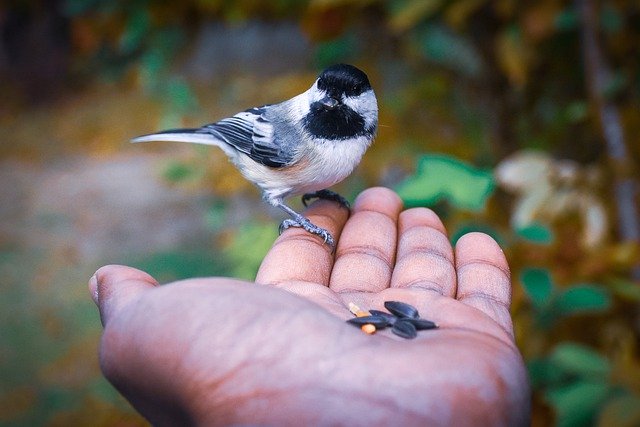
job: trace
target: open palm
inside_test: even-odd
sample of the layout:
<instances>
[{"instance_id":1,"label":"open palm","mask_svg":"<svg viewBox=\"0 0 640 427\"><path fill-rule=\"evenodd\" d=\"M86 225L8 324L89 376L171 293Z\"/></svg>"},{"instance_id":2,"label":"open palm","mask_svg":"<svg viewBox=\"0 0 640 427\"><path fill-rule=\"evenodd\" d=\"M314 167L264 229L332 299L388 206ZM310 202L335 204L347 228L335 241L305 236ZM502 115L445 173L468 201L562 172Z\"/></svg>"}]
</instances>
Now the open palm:
<instances>
[{"instance_id":1,"label":"open palm","mask_svg":"<svg viewBox=\"0 0 640 427\"><path fill-rule=\"evenodd\" d=\"M314 222L339 238L335 255L316 237L297 229L288 229L265 257L254 284L227 278L192 279L161 286L147 274L129 267L111 266L101 268L89 283L105 326L101 350L101 365L107 378L155 425L226 425L231 424L314 425L511 425L526 424L529 416L528 386L522 360L514 343L510 313L510 283L508 266L500 248L490 237L476 232L462 237L453 250L442 223L432 211L420 208L403 211L400 200L391 190L376 188L363 192L356 201L351 216L334 202L316 201L305 213ZM423 317L436 322L440 329L419 332L417 339L405 340L384 329L371 336L344 322L353 315L346 309L350 301L365 309L384 309L383 303L394 299L414 305Z\"/></svg>"}]
</instances>

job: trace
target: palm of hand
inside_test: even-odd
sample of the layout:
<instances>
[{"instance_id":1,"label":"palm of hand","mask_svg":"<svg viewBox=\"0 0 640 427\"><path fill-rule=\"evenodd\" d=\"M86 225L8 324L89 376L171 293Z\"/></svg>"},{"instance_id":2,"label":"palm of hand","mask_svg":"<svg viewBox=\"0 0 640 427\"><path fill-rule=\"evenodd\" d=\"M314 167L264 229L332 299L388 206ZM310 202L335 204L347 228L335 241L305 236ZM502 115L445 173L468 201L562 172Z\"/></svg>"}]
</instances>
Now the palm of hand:
<instances>
[{"instance_id":1,"label":"palm of hand","mask_svg":"<svg viewBox=\"0 0 640 427\"><path fill-rule=\"evenodd\" d=\"M312 221L340 237L335 259L316 238L296 229L285 232L266 257L255 281L265 287L227 279L194 279L159 288L141 272L127 270L124 280L146 281L146 287L155 287L155 293L132 292L129 297L118 298L112 291L114 281L98 280L99 304L105 325L102 354L104 372L141 412L157 424L188 420L204 424L254 423L281 424L463 424L514 425L525 421L528 414L527 386L522 361L515 346L509 312L510 288L507 264L498 246L489 237L475 233L461 238L454 253L439 219L425 208L401 212L401 202L389 190L373 189L361 194L347 223L347 212L331 202L316 202L307 213ZM402 340L384 329L369 337L343 321L353 316L346 309L350 301L365 309L383 309L383 302L391 300L404 301L418 308L422 316L441 325L438 330L420 332L415 340ZM158 350L158 342L168 346L175 359ZM163 412L157 410L161 401L180 402L174 407L165 404ZM159 327L158 318L172 319Z\"/></svg>"}]
</instances>

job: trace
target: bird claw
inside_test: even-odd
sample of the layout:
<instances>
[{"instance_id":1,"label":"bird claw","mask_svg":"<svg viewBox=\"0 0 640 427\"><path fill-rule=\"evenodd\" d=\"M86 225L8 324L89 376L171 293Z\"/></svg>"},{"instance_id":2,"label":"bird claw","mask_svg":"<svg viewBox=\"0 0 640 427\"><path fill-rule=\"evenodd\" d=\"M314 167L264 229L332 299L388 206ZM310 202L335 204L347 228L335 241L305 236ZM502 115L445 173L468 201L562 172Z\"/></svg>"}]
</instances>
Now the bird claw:
<instances>
[{"instance_id":1,"label":"bird claw","mask_svg":"<svg viewBox=\"0 0 640 427\"><path fill-rule=\"evenodd\" d=\"M322 228L317 226L307 219L303 217L302 220L298 221L294 219L286 219L280 224L279 229L279 233L281 234L287 229L291 227L299 227L310 233L317 235L323 239L325 244L326 244L332 249L332 253L335 249L335 242L331 234L326 230Z\"/></svg>"},{"instance_id":2,"label":"bird claw","mask_svg":"<svg viewBox=\"0 0 640 427\"><path fill-rule=\"evenodd\" d=\"M343 207L350 210L350 203L343 197L339 194L330 190L324 189L311 193L307 193L302 196L302 202L306 208L308 205L308 201L315 198L334 201L338 203Z\"/></svg>"}]
</instances>

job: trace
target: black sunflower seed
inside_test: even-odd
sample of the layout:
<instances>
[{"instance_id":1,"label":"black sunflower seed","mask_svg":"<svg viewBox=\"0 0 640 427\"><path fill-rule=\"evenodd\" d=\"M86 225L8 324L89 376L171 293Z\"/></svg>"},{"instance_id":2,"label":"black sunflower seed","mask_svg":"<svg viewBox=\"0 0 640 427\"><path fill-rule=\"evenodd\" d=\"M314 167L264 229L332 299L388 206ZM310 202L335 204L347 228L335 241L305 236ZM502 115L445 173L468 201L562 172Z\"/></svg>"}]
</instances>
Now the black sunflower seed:
<instances>
[{"instance_id":1,"label":"black sunflower seed","mask_svg":"<svg viewBox=\"0 0 640 427\"><path fill-rule=\"evenodd\" d=\"M409 304L397 301L386 301L384 304L385 308L395 315L401 318L418 318L419 316L418 310L416 308Z\"/></svg>"},{"instance_id":2,"label":"black sunflower seed","mask_svg":"<svg viewBox=\"0 0 640 427\"><path fill-rule=\"evenodd\" d=\"M411 323L404 319L397 320L392 328L392 332L397 335L403 338L410 339L414 339L417 335L417 330L415 326Z\"/></svg>"},{"instance_id":3,"label":"black sunflower seed","mask_svg":"<svg viewBox=\"0 0 640 427\"><path fill-rule=\"evenodd\" d=\"M382 317L386 319L389 325L393 325L397 319L398 318L394 315L383 311L372 309L373 310L368 310L371 315L378 316Z\"/></svg>"},{"instance_id":4,"label":"black sunflower seed","mask_svg":"<svg viewBox=\"0 0 640 427\"><path fill-rule=\"evenodd\" d=\"M418 331L423 330L434 329L438 327L437 324L429 320L423 319L417 318L419 319L411 318L407 318L402 320L411 323Z\"/></svg>"},{"instance_id":5,"label":"black sunflower seed","mask_svg":"<svg viewBox=\"0 0 640 427\"><path fill-rule=\"evenodd\" d=\"M379 316L371 316L355 317L347 320L346 322L357 326L361 326L367 324L371 324L378 328L383 328L389 326L388 321L383 317Z\"/></svg>"}]
</instances>

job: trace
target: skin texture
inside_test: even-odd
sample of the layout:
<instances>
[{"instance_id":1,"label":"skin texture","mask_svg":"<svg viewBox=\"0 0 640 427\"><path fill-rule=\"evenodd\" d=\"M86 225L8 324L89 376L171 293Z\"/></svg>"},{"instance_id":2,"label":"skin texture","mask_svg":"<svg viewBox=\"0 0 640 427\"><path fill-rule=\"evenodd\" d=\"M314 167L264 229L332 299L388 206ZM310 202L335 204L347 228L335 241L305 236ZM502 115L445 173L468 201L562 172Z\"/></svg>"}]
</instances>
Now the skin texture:
<instances>
[{"instance_id":1,"label":"skin texture","mask_svg":"<svg viewBox=\"0 0 640 427\"><path fill-rule=\"evenodd\" d=\"M314 223L330 231L338 240L335 258L320 239L296 228L284 231L267 254L253 283L226 278L190 279L161 286L147 273L128 267L111 265L99 269L88 284L104 325L100 361L104 374L141 414L156 425L486 425L522 426L529 423L529 388L522 358L514 343L510 313L511 286L507 261L496 242L484 233L468 233L452 248L441 220L430 210L423 208L403 210L399 197L384 187L365 190L356 200L351 214L334 202L318 200L304 214ZM440 329L420 332L415 340L403 340L386 329L369 336L344 321L352 316L346 307L350 301L365 309L382 309L384 300L401 300L417 307L422 317L437 322Z\"/></svg>"}]
</instances>

